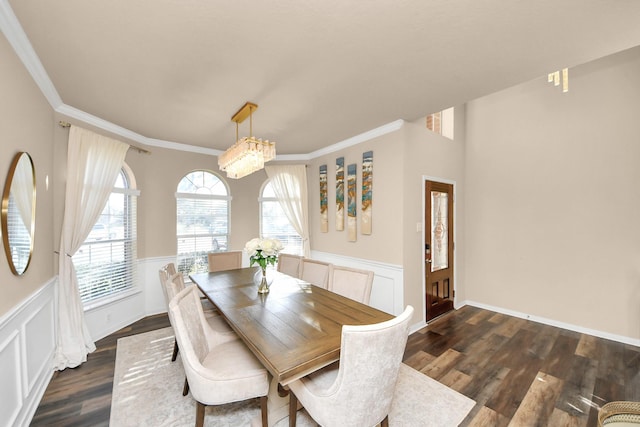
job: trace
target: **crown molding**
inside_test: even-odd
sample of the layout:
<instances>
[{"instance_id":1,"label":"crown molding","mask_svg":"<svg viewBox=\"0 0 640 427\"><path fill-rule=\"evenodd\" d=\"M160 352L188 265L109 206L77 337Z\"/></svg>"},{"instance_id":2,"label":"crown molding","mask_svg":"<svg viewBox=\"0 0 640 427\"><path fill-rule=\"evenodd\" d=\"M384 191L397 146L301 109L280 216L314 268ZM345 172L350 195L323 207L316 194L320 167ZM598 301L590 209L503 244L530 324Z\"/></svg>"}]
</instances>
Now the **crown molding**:
<instances>
[{"instance_id":1,"label":"crown molding","mask_svg":"<svg viewBox=\"0 0 640 427\"><path fill-rule=\"evenodd\" d=\"M73 119L93 126L111 133L145 145L175 150L217 156L224 151L204 147L146 137L130 130L68 105L64 104L53 83L47 73L7 0L0 0L0 29L5 36L49 103L56 112ZM400 129L404 125L405 121L400 119L307 154L281 155L276 155L275 161L308 161L347 148Z\"/></svg>"},{"instance_id":2,"label":"crown molding","mask_svg":"<svg viewBox=\"0 0 640 427\"><path fill-rule=\"evenodd\" d=\"M96 127L102 129L111 133L145 145L150 146L182 151L218 156L222 151L214 149L175 142L151 138L144 136L118 125L62 103L55 111L65 116Z\"/></svg>"},{"instance_id":3,"label":"crown molding","mask_svg":"<svg viewBox=\"0 0 640 427\"><path fill-rule=\"evenodd\" d=\"M308 155L311 159L326 155L361 143L398 130L402 128L405 123L401 118L392 122L354 136L346 139L342 141L315 151Z\"/></svg>"},{"instance_id":4,"label":"crown molding","mask_svg":"<svg viewBox=\"0 0 640 427\"><path fill-rule=\"evenodd\" d=\"M48 75L22 27L9 4L8 0L0 0L0 29L9 42L20 59L54 110L62 105L62 100Z\"/></svg>"}]
</instances>

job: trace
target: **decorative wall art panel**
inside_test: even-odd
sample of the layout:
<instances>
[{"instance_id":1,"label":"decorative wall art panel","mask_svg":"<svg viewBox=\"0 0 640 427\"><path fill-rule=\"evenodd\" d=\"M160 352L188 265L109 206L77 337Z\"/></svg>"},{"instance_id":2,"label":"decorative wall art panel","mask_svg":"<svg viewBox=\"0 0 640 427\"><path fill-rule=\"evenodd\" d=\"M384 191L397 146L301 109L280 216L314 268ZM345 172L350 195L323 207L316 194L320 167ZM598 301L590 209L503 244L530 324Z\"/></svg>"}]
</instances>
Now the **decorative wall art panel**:
<instances>
[{"instance_id":1,"label":"decorative wall art panel","mask_svg":"<svg viewBox=\"0 0 640 427\"><path fill-rule=\"evenodd\" d=\"M320 193L320 232L328 232L328 210L327 187L327 165L321 165L319 169Z\"/></svg>"},{"instance_id":2,"label":"decorative wall art panel","mask_svg":"<svg viewBox=\"0 0 640 427\"><path fill-rule=\"evenodd\" d=\"M372 234L372 179L373 157L373 151L368 151L363 153L362 174L362 198L361 209L362 213L361 218L361 233L364 235L368 235Z\"/></svg>"},{"instance_id":3,"label":"decorative wall art panel","mask_svg":"<svg viewBox=\"0 0 640 427\"><path fill-rule=\"evenodd\" d=\"M348 241L353 242L357 240L357 212L356 208L357 180L357 164L352 164L347 166L347 189L348 199L347 217L348 237Z\"/></svg>"},{"instance_id":4,"label":"decorative wall art panel","mask_svg":"<svg viewBox=\"0 0 640 427\"><path fill-rule=\"evenodd\" d=\"M340 231L344 230L344 157L336 158L336 230Z\"/></svg>"}]
</instances>

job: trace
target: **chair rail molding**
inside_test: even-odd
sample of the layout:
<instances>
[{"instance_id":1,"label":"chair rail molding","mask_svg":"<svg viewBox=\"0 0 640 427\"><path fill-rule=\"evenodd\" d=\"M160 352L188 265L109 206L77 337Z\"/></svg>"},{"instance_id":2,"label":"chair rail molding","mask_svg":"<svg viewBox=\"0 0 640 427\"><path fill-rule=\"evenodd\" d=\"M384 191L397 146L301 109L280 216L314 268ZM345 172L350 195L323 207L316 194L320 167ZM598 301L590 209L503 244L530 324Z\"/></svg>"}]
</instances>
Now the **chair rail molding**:
<instances>
[{"instance_id":1,"label":"chair rail molding","mask_svg":"<svg viewBox=\"0 0 640 427\"><path fill-rule=\"evenodd\" d=\"M403 270L402 266L335 254L317 251L312 251L311 258L327 262L334 264L359 269L374 271L374 278L370 301L371 306L396 316L402 313L404 308Z\"/></svg>"},{"instance_id":2,"label":"chair rail molding","mask_svg":"<svg viewBox=\"0 0 640 427\"><path fill-rule=\"evenodd\" d=\"M0 396L3 396L0 414L0 425L15 426L28 426L47 387L54 372L53 361L56 343L55 320L55 303L57 296L57 276L45 283L26 299L0 318L0 390Z\"/></svg>"}]
</instances>

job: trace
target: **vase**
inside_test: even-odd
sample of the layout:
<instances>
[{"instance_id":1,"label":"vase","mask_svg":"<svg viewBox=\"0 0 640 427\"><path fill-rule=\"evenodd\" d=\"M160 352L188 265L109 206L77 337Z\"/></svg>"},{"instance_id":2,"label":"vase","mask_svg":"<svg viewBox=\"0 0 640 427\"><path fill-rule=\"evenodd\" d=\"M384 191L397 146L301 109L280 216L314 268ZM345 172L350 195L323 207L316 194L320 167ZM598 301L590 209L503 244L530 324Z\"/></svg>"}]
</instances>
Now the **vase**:
<instances>
[{"instance_id":1,"label":"vase","mask_svg":"<svg viewBox=\"0 0 640 427\"><path fill-rule=\"evenodd\" d=\"M269 284L267 280L267 273L266 268L261 268L258 273L262 273L260 275L260 280L258 286L258 293L263 294L265 294L269 292Z\"/></svg>"}]
</instances>

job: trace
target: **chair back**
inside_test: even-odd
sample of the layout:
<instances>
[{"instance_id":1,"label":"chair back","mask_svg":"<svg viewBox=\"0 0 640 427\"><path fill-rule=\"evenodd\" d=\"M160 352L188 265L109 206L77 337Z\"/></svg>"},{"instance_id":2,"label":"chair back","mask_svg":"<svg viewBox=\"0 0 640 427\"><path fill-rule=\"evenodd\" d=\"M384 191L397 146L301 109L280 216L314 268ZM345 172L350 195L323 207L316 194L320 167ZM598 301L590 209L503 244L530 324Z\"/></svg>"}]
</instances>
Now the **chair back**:
<instances>
[{"instance_id":1,"label":"chair back","mask_svg":"<svg viewBox=\"0 0 640 427\"><path fill-rule=\"evenodd\" d=\"M242 266L242 251L228 251L226 252L212 252L208 253L208 271L210 272L223 271L241 268Z\"/></svg>"},{"instance_id":2,"label":"chair back","mask_svg":"<svg viewBox=\"0 0 640 427\"><path fill-rule=\"evenodd\" d=\"M159 277L161 286L166 303L168 304L171 298L168 297L167 292L167 286L166 282L176 273L175 265L172 263L168 263L159 269Z\"/></svg>"},{"instance_id":3,"label":"chair back","mask_svg":"<svg viewBox=\"0 0 640 427\"><path fill-rule=\"evenodd\" d=\"M208 353L209 349L203 325L206 321L204 317L202 305L198 296L196 287L190 286L179 291L169 304L169 312L170 318L183 359L186 373L188 379L190 369L197 369Z\"/></svg>"},{"instance_id":4,"label":"chair back","mask_svg":"<svg viewBox=\"0 0 640 427\"><path fill-rule=\"evenodd\" d=\"M182 273L176 273L170 277L166 282L166 293L169 299L168 303L181 291L185 288L185 284L184 279Z\"/></svg>"},{"instance_id":5,"label":"chair back","mask_svg":"<svg viewBox=\"0 0 640 427\"><path fill-rule=\"evenodd\" d=\"M303 258L301 262L300 273L300 279L317 286L327 289L329 281L330 273L332 268L332 264L316 260L305 258Z\"/></svg>"},{"instance_id":6,"label":"chair back","mask_svg":"<svg viewBox=\"0 0 640 427\"><path fill-rule=\"evenodd\" d=\"M341 295L368 305L370 301L374 273L371 271L355 269L341 266L335 266L333 267L328 289Z\"/></svg>"},{"instance_id":7,"label":"chair back","mask_svg":"<svg viewBox=\"0 0 640 427\"><path fill-rule=\"evenodd\" d=\"M351 326L346 324L342 329L341 354L337 377L332 385L328 388L327 393L332 401L332 412L324 422L328 425L376 425L389 414L400 367L408 338L409 324L414 311L412 306L407 306L403 313L395 318L379 324Z\"/></svg>"},{"instance_id":8,"label":"chair back","mask_svg":"<svg viewBox=\"0 0 640 427\"><path fill-rule=\"evenodd\" d=\"M281 253L278 258L277 269L280 272L296 278L300 278L300 271L302 256Z\"/></svg>"}]
</instances>

